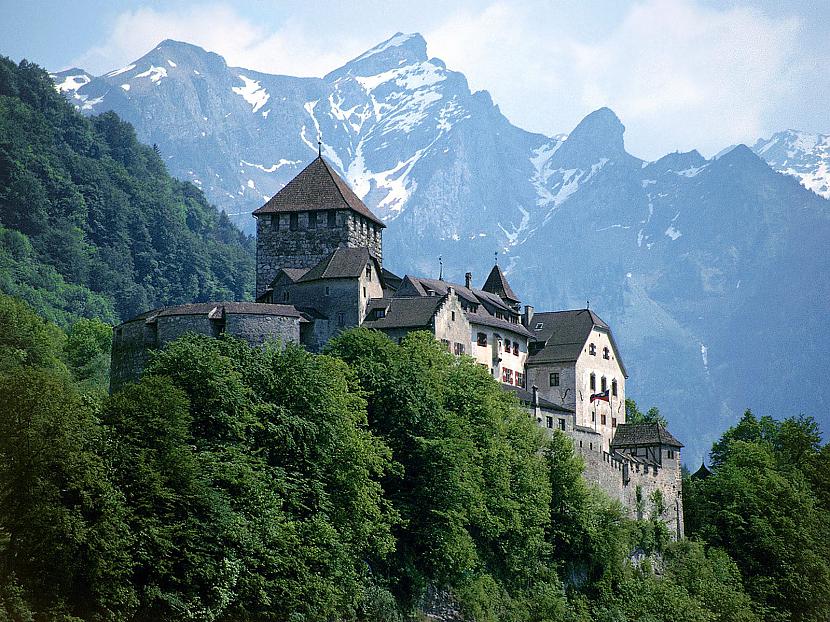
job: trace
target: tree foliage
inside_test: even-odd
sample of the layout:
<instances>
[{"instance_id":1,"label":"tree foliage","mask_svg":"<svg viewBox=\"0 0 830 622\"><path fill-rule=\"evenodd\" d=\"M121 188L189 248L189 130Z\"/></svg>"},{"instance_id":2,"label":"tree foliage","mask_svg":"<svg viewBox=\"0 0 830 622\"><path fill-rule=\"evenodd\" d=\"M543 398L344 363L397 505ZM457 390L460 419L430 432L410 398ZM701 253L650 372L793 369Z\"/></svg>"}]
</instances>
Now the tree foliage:
<instances>
[{"instance_id":1,"label":"tree foliage","mask_svg":"<svg viewBox=\"0 0 830 622\"><path fill-rule=\"evenodd\" d=\"M195 186L170 178L159 153L137 141L133 128L111 112L87 119L73 109L55 89L46 71L24 60L18 65L0 56L0 291L25 299L40 313L65 328L79 317L97 318L109 322L127 318L147 309L168 304L223 299L242 299L252 293L252 242L235 229L224 214L217 213Z\"/></svg>"},{"instance_id":2,"label":"tree foliage","mask_svg":"<svg viewBox=\"0 0 830 622\"><path fill-rule=\"evenodd\" d=\"M343 333L319 356L292 345L252 348L236 339L187 335L155 354L143 378L109 397L101 393L107 330L96 321L78 321L67 334L19 301L0 294L0 620L378 620L405 620L429 611L456 610L467 619L509 621L672 621L738 622L826 620L828 456L812 420L746 417L715 446L714 476L687 484L687 525L695 540L667 542L657 496L644 500L644 520L631 520L621 506L582 479L583 463L565 434L544 432L492 378L469 359L453 357L427 334L413 334L396 344L379 333L358 329Z\"/></svg>"}]
</instances>

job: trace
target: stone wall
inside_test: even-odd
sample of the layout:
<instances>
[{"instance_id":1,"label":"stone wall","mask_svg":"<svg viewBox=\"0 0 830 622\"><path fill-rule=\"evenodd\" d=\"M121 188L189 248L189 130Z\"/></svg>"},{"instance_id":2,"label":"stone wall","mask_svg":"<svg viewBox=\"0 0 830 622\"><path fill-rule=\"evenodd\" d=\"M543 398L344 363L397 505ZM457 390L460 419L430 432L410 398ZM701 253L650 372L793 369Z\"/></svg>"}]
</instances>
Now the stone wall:
<instances>
[{"instance_id":1,"label":"stone wall","mask_svg":"<svg viewBox=\"0 0 830 622\"><path fill-rule=\"evenodd\" d=\"M382 227L362 216L348 210L334 210L334 226L329 225L329 211L316 211L268 214L260 215L257 219L256 278L256 293L257 299L272 282L280 268L311 268L337 248L367 248L382 262Z\"/></svg>"},{"instance_id":2,"label":"stone wall","mask_svg":"<svg viewBox=\"0 0 830 622\"><path fill-rule=\"evenodd\" d=\"M271 340L283 343L300 343L300 317L278 315L275 308L275 314L258 313L254 314L226 313L222 319L210 319L207 313L191 314L166 314L163 308L153 315L148 314L115 327L111 355L111 371L110 390L114 392L126 383L139 379L149 360L151 351L161 348L172 341L188 333L194 333L216 337L224 333L240 338L255 346Z\"/></svg>"},{"instance_id":3,"label":"stone wall","mask_svg":"<svg viewBox=\"0 0 830 622\"><path fill-rule=\"evenodd\" d=\"M349 214L347 210L337 210L335 214L336 222L334 227L328 227L328 212L322 211L272 214L265 214L257 217L256 278L256 293L257 299L270 284L280 268L305 268L309 269L321 261L324 257L338 248L349 246ZM309 227L309 215L315 218L314 227ZM292 228L292 218L296 219Z\"/></svg>"}]
</instances>

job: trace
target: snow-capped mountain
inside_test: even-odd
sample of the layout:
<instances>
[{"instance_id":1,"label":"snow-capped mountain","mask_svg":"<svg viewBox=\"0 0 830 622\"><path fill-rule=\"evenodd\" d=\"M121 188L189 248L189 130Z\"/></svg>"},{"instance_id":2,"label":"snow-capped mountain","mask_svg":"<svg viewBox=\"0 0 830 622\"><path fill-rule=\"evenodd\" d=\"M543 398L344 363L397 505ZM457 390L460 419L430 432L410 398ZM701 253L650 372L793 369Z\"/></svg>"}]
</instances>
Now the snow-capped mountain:
<instances>
[{"instance_id":1,"label":"snow-capped mountain","mask_svg":"<svg viewBox=\"0 0 830 622\"><path fill-rule=\"evenodd\" d=\"M396 272L437 276L439 254L450 277L458 281L468 269L483 280L496 252L516 291L539 310L585 307L586 302L614 327L631 378L628 391L644 406L659 405L688 449L686 458L696 462L708 446L747 407L774 414L813 413L830 429L824 373L830 366L830 338L817 330L830 316L830 256L823 250L830 239L829 202L775 171L744 145L706 161L697 151L671 154L647 163L625 152L623 123L607 107L591 113L567 135L543 136L512 126L486 92L471 92L464 76L429 56L422 36L398 34L321 78L278 76L227 66L222 57L185 43L166 41L135 62L66 92L85 113L113 110L134 125L142 141L157 144L172 173L201 187L210 198L251 232L251 213L299 171L320 149L389 227L384 234L384 264ZM60 86L72 76L63 72L54 79Z\"/></svg>"},{"instance_id":2,"label":"snow-capped mountain","mask_svg":"<svg viewBox=\"0 0 830 622\"><path fill-rule=\"evenodd\" d=\"M830 200L830 135L814 134L791 130L775 133L770 139L759 139L751 149L777 171L797 177L805 187Z\"/></svg>"}]
</instances>

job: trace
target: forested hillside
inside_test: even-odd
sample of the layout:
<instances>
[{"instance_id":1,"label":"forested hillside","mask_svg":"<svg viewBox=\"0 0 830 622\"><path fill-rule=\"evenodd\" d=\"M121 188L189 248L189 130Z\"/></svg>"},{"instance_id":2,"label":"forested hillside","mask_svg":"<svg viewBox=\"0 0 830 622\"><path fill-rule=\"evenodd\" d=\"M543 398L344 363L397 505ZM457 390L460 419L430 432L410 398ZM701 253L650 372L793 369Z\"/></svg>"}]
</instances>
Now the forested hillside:
<instances>
[{"instance_id":1,"label":"forested hillside","mask_svg":"<svg viewBox=\"0 0 830 622\"><path fill-rule=\"evenodd\" d=\"M159 305L221 299L245 299L252 291L253 245L207 202L200 190L191 184L171 178L156 150L137 141L133 128L111 112L85 119L57 93L46 71L24 60L19 66L6 58L0 58L0 290L28 301L41 314L65 326L77 317L94 317L113 322Z\"/></svg>"},{"instance_id":2,"label":"forested hillside","mask_svg":"<svg viewBox=\"0 0 830 622\"><path fill-rule=\"evenodd\" d=\"M427 333L413 333L398 345L379 333L357 328L338 337L323 356L296 347L256 349L232 338L184 337L158 353L142 380L109 397L104 392L108 329L94 319L77 322L67 334L20 301L0 294L0 621L383 621L436 619L487 622L663 622L818 622L830 616L828 529L830 456L811 419L757 419L749 414L714 447L714 475L687 483L687 522L693 539L669 543L659 497L643 498L643 521L629 520L620 506L584 482L581 461L563 433L547 434L471 359L453 357Z\"/></svg>"}]
</instances>

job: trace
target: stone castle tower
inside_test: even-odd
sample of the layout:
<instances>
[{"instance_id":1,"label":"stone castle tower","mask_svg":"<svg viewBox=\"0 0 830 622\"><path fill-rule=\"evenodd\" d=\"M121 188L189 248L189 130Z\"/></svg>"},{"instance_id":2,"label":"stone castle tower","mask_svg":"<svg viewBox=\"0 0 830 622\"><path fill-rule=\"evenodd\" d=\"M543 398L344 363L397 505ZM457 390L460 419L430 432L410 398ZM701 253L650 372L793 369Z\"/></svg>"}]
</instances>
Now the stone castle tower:
<instances>
[{"instance_id":1,"label":"stone castle tower","mask_svg":"<svg viewBox=\"0 0 830 622\"><path fill-rule=\"evenodd\" d=\"M385 226L363 203L322 157L318 157L266 203L252 214L257 220L256 275L256 297L260 297L270 285L281 268L311 269L337 248L368 248L378 261L382 261L382 231Z\"/></svg>"}]
</instances>

